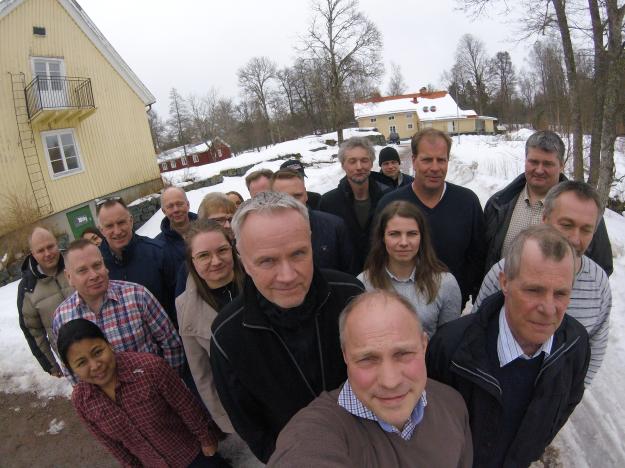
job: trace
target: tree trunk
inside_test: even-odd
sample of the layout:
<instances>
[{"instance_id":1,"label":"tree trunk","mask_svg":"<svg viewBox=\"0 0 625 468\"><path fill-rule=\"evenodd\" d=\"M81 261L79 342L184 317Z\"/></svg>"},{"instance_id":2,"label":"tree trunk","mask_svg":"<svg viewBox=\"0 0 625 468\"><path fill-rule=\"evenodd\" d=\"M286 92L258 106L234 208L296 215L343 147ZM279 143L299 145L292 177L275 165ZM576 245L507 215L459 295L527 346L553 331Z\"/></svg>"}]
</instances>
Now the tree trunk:
<instances>
[{"instance_id":1,"label":"tree trunk","mask_svg":"<svg viewBox=\"0 0 625 468\"><path fill-rule=\"evenodd\" d=\"M607 76L606 70L607 66L603 40L603 27L597 0L588 0L590 14L591 16L593 41L594 47L594 76L593 83L594 94L593 98L594 104L592 123L591 140L589 159L590 164L589 169L588 183L596 187L599 179L599 171L601 160L601 153L605 96Z\"/></svg>"},{"instance_id":2,"label":"tree trunk","mask_svg":"<svg viewBox=\"0 0 625 468\"><path fill-rule=\"evenodd\" d=\"M574 175L574 180L583 180L584 176L583 157L583 133L581 115L581 109L574 52L567 19L564 0L551 0L555 9L562 42L566 68L567 72L567 79L569 83L570 119L573 135L573 143L572 148Z\"/></svg>"}]
</instances>

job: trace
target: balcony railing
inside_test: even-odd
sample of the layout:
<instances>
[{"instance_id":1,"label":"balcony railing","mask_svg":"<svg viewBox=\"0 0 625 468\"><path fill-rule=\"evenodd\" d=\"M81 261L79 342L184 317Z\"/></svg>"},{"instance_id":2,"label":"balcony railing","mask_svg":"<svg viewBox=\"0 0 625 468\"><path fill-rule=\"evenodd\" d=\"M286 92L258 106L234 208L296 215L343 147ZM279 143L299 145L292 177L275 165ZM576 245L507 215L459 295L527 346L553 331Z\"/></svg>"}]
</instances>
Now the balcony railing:
<instances>
[{"instance_id":1,"label":"balcony railing","mask_svg":"<svg viewBox=\"0 0 625 468\"><path fill-rule=\"evenodd\" d=\"M76 109L95 109L90 78L64 77L44 77L36 76L28 85L25 90L29 118L32 120L39 112L47 110Z\"/></svg>"}]
</instances>

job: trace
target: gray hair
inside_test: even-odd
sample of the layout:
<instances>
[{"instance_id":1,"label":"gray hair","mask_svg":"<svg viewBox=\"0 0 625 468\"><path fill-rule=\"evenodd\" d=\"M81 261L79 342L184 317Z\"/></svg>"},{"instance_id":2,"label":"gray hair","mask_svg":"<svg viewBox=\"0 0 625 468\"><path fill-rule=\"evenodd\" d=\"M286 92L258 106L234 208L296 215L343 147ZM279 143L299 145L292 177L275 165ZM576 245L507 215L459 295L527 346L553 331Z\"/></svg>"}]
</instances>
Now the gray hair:
<instances>
[{"instance_id":1,"label":"gray hair","mask_svg":"<svg viewBox=\"0 0 625 468\"><path fill-rule=\"evenodd\" d=\"M239 242L242 229L246 219L251 213L266 214L270 214L284 210L293 209L299 212L308 224L309 222L309 216L307 207L291 196L285 193L275 192L261 192L254 197L243 202L235 213L231 223L231 228L235 236L236 242Z\"/></svg>"},{"instance_id":2,"label":"gray hair","mask_svg":"<svg viewBox=\"0 0 625 468\"><path fill-rule=\"evenodd\" d=\"M527 157L530 148L537 148L550 153L556 153L557 157L561 164L564 164L565 147L562 140L555 132L547 130L538 131L531 135L526 142L525 149L525 156Z\"/></svg>"},{"instance_id":3,"label":"gray hair","mask_svg":"<svg viewBox=\"0 0 625 468\"><path fill-rule=\"evenodd\" d=\"M175 186L169 186L164 188L163 188L160 193L160 200L161 208L163 208L163 196L166 192L174 190L179 192L183 194L185 200L188 202L186 191L183 189L179 187Z\"/></svg>"},{"instance_id":4,"label":"gray hair","mask_svg":"<svg viewBox=\"0 0 625 468\"><path fill-rule=\"evenodd\" d=\"M513 280L519 275L523 258L523 251L527 241L532 240L536 241L544 259L560 262L570 253L572 257L572 269L574 273L575 252L566 238L552 226L544 224L539 224L528 228L522 231L513 240L505 257L504 272L508 280Z\"/></svg>"},{"instance_id":5,"label":"gray hair","mask_svg":"<svg viewBox=\"0 0 625 468\"><path fill-rule=\"evenodd\" d=\"M347 318L352 311L363 304L379 297L385 300L385 302L392 301L399 302L415 319L421 333L423 330L421 321L413 304L409 302L406 298L393 291L376 289L376 290L365 292L357 296L350 301L340 314L338 319L339 333L341 349L345 350L345 329Z\"/></svg>"},{"instance_id":6,"label":"gray hair","mask_svg":"<svg viewBox=\"0 0 625 468\"><path fill-rule=\"evenodd\" d=\"M375 151L370 141L365 137L352 137L340 144L338 155L338 160L342 165L345 161L346 157L345 155L346 151L356 148L361 148L367 151L368 155L372 162L376 161L375 160Z\"/></svg>"},{"instance_id":7,"label":"gray hair","mask_svg":"<svg viewBox=\"0 0 625 468\"><path fill-rule=\"evenodd\" d=\"M574 193L579 200L586 201L590 200L594 202L597 208L597 216L595 226L596 229L601 219L602 208L600 199L596 189L587 183L581 181L567 180L556 185L549 190L543 201L544 208L543 211L543 217L546 218L550 216L555 207L555 203L559 196L565 193L570 192Z\"/></svg>"}]
</instances>

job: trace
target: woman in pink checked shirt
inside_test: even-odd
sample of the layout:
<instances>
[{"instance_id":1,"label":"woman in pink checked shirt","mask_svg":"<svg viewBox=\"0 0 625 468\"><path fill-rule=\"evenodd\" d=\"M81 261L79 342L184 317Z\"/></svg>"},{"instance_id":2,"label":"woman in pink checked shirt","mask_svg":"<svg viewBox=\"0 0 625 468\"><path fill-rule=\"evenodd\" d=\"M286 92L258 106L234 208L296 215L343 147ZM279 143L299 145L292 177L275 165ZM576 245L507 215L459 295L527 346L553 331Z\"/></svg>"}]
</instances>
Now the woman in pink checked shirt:
<instances>
[{"instance_id":1,"label":"woman in pink checked shirt","mask_svg":"<svg viewBox=\"0 0 625 468\"><path fill-rule=\"evenodd\" d=\"M62 361L79 381L72 392L72 402L79 416L89 429L124 466L175 467L220 467L229 466L222 458L212 458L216 451L220 431L177 375L161 357L146 353L126 352L115 353L98 326L87 319L76 319L64 324L59 331L57 345Z\"/></svg>"}]
</instances>

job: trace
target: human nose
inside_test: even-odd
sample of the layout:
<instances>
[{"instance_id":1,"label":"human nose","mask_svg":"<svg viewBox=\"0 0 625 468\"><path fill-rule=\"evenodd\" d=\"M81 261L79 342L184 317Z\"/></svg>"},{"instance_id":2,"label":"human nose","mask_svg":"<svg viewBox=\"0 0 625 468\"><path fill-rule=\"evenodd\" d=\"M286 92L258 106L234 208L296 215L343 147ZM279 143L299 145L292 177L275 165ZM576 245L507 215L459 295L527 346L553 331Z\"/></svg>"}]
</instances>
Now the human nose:
<instances>
[{"instance_id":1,"label":"human nose","mask_svg":"<svg viewBox=\"0 0 625 468\"><path fill-rule=\"evenodd\" d=\"M296 276L296 272L295 270L289 261L284 261L279 263L277 275L276 279L281 282L286 283L290 282L294 280Z\"/></svg>"},{"instance_id":2,"label":"human nose","mask_svg":"<svg viewBox=\"0 0 625 468\"><path fill-rule=\"evenodd\" d=\"M406 245L408 242L408 237L405 233L401 235L400 240L400 244L402 245Z\"/></svg>"},{"instance_id":3,"label":"human nose","mask_svg":"<svg viewBox=\"0 0 625 468\"><path fill-rule=\"evenodd\" d=\"M400 385L401 381L401 372L396 365L390 362L382 362L379 369L378 380L380 385L385 388L390 389L396 388Z\"/></svg>"}]
</instances>

